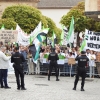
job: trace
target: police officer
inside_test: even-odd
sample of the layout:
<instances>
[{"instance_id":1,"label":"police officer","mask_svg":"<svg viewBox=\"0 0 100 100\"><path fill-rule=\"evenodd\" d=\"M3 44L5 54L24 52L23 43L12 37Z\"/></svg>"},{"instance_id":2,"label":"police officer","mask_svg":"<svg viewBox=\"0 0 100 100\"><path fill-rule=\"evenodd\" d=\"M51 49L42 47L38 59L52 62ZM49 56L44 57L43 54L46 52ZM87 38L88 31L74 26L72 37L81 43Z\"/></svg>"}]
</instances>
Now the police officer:
<instances>
[{"instance_id":1,"label":"police officer","mask_svg":"<svg viewBox=\"0 0 100 100\"><path fill-rule=\"evenodd\" d=\"M19 47L15 47L15 52L11 57L11 63L15 63L13 65L15 72L16 79L17 83L17 89L20 90L21 89L22 90L26 90L26 88L24 86L24 78L23 67L22 62L25 62L25 60L24 56L20 53L19 52ZM19 76L21 79L21 84L20 86L20 81Z\"/></svg>"},{"instance_id":2,"label":"police officer","mask_svg":"<svg viewBox=\"0 0 100 100\"><path fill-rule=\"evenodd\" d=\"M53 66L55 68L56 76L56 81L59 81L58 76L58 69L57 60L59 60L58 55L59 54L55 53L55 48L52 48L52 51L49 55L48 59L50 62L49 71L48 76L48 80L50 80L50 78Z\"/></svg>"},{"instance_id":3,"label":"police officer","mask_svg":"<svg viewBox=\"0 0 100 100\"><path fill-rule=\"evenodd\" d=\"M74 87L73 90L76 90L77 82L78 84L79 76L83 77L82 78L81 87L81 91L84 91L84 86L86 74L86 67L89 60L87 56L86 55L85 51L82 51L80 56L77 56L75 60L78 61L78 68L75 81L74 83Z\"/></svg>"}]
</instances>

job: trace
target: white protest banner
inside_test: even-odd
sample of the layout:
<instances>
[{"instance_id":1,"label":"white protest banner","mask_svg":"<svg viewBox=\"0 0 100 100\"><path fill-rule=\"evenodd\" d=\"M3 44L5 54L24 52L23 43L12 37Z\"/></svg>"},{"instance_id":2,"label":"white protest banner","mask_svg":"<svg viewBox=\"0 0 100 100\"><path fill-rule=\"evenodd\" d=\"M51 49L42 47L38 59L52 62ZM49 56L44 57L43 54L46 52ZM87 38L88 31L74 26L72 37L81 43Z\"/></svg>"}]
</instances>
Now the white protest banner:
<instances>
[{"instance_id":1,"label":"white protest banner","mask_svg":"<svg viewBox=\"0 0 100 100\"><path fill-rule=\"evenodd\" d=\"M63 45L67 45L67 41L66 38L68 34L68 30L64 25L63 30L64 36L63 41Z\"/></svg>"},{"instance_id":2,"label":"white protest banner","mask_svg":"<svg viewBox=\"0 0 100 100\"><path fill-rule=\"evenodd\" d=\"M4 43L12 43L16 41L17 41L17 39L18 31L14 30L0 30L0 41L2 41Z\"/></svg>"},{"instance_id":3,"label":"white protest banner","mask_svg":"<svg viewBox=\"0 0 100 100\"><path fill-rule=\"evenodd\" d=\"M30 40L29 42L30 38L30 35L33 39L34 40L39 33L39 32L41 29L41 21L32 33L31 31L31 34L27 36L26 36L24 32L20 27L21 26L17 25L16 29L18 32L17 42L22 45L27 46L30 44Z\"/></svg>"},{"instance_id":4,"label":"white protest banner","mask_svg":"<svg viewBox=\"0 0 100 100\"><path fill-rule=\"evenodd\" d=\"M87 30L85 31L86 43L85 49L88 49L96 51L100 51L100 32L95 32Z\"/></svg>"},{"instance_id":5,"label":"white protest banner","mask_svg":"<svg viewBox=\"0 0 100 100\"><path fill-rule=\"evenodd\" d=\"M20 44L26 46L30 44L29 41L29 36L26 36L22 30L19 26L18 24L16 28L16 29L18 32L17 40L18 44Z\"/></svg>"}]
</instances>

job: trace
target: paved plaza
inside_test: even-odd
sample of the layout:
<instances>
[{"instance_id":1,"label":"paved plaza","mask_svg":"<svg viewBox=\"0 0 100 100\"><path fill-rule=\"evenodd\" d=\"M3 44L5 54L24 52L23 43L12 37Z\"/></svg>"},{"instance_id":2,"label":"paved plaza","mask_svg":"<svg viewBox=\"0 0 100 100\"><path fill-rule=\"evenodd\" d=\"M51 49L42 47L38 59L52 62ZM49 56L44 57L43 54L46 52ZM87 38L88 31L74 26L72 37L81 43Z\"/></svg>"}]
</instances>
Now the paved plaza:
<instances>
[{"instance_id":1,"label":"paved plaza","mask_svg":"<svg viewBox=\"0 0 100 100\"><path fill-rule=\"evenodd\" d=\"M25 75L25 85L27 89L26 91L22 90L17 90L16 87L16 80L14 75L13 74L8 76L8 83L10 87L11 85L11 89L4 89L0 88L0 100L100 100L100 79L98 78L92 79L94 80L87 79L85 86L85 90L84 92L80 91L81 83L81 81L79 81L77 88L77 90L76 91L72 90L73 86L73 84L75 77L60 77L60 81L54 81L56 80L55 76L52 76L50 81L47 80L47 76L39 75Z\"/></svg>"}]
</instances>

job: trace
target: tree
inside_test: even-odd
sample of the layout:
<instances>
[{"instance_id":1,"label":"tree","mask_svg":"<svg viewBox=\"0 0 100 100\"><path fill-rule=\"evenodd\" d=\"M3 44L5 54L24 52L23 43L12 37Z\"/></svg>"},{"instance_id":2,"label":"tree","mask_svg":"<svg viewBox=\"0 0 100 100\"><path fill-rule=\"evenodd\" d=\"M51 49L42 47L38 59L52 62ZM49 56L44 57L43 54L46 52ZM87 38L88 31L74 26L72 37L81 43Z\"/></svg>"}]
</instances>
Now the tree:
<instances>
[{"instance_id":1,"label":"tree","mask_svg":"<svg viewBox=\"0 0 100 100\"><path fill-rule=\"evenodd\" d=\"M46 16L42 16L46 19L48 28L50 28L48 34L48 36L52 36L54 30L55 33L56 26L55 22L50 18Z\"/></svg>"},{"instance_id":2,"label":"tree","mask_svg":"<svg viewBox=\"0 0 100 100\"><path fill-rule=\"evenodd\" d=\"M79 43L79 39L80 41L79 34L80 32L85 31L86 28L89 29L93 26L90 25L90 22L93 20L91 19L86 16L85 15L84 10L85 12L85 6L84 2L80 2L79 4L78 2L78 5L72 8L67 14L63 16L60 22L62 24L68 27L69 29L71 19L73 15L75 22L75 27L74 25L75 29L75 33L76 31L78 33L77 38L77 45L81 44Z\"/></svg>"},{"instance_id":3,"label":"tree","mask_svg":"<svg viewBox=\"0 0 100 100\"><path fill-rule=\"evenodd\" d=\"M41 20L43 26L46 28L48 28L46 27L50 28L49 32L47 36L52 36L53 32L53 30L58 38L60 37L60 31L61 33L60 29L57 28L56 25L52 19L48 17L42 15L42 14L38 9L25 5L16 5L8 7L7 7L3 13L2 18L2 19L11 18L11 20L12 20L19 24L19 25L23 30L29 34L30 32L31 34L31 30L32 32Z\"/></svg>"},{"instance_id":4,"label":"tree","mask_svg":"<svg viewBox=\"0 0 100 100\"><path fill-rule=\"evenodd\" d=\"M17 24L14 20L10 19L0 19L0 28L1 28L3 24L5 28L6 29L12 29L10 28L16 29L16 24Z\"/></svg>"},{"instance_id":5,"label":"tree","mask_svg":"<svg viewBox=\"0 0 100 100\"><path fill-rule=\"evenodd\" d=\"M42 22L46 28L47 22L46 21L42 16L41 12L37 9L29 6L23 5L15 5L13 6L7 7L3 13L2 18L12 18L15 22L19 24L19 25L25 32L30 33L31 33L31 30L32 32L41 20Z\"/></svg>"},{"instance_id":6,"label":"tree","mask_svg":"<svg viewBox=\"0 0 100 100\"><path fill-rule=\"evenodd\" d=\"M100 22L95 22L95 31L100 32Z\"/></svg>"},{"instance_id":7,"label":"tree","mask_svg":"<svg viewBox=\"0 0 100 100\"><path fill-rule=\"evenodd\" d=\"M57 41L58 44L60 41L61 29L55 26L57 25L55 23L51 18L44 16L45 17L47 21L47 25L50 29L48 35L50 38L53 34L53 30L56 35Z\"/></svg>"}]
</instances>

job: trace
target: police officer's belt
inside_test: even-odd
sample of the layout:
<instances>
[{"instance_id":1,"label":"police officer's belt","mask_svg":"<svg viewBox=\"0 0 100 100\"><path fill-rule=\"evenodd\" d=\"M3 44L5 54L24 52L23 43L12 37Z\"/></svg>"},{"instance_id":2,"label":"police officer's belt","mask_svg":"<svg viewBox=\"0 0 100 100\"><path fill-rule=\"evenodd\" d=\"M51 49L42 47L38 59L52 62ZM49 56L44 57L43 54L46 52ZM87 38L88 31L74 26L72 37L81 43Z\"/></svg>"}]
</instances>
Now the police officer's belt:
<instances>
[{"instance_id":1,"label":"police officer's belt","mask_svg":"<svg viewBox=\"0 0 100 100\"><path fill-rule=\"evenodd\" d=\"M51 62L57 62L55 60L51 60Z\"/></svg>"}]
</instances>

